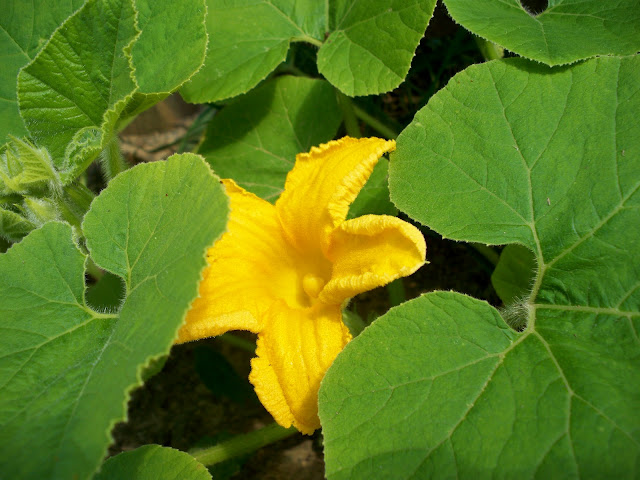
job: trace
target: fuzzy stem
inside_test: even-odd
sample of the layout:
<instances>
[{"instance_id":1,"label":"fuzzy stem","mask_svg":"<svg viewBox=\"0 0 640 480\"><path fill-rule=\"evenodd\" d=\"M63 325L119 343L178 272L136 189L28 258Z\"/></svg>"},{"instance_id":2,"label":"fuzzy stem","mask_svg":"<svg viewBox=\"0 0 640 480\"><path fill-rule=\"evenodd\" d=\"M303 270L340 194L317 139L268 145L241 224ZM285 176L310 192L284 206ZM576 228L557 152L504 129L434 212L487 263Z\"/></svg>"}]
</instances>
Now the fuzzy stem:
<instances>
[{"instance_id":1,"label":"fuzzy stem","mask_svg":"<svg viewBox=\"0 0 640 480\"><path fill-rule=\"evenodd\" d=\"M376 118L372 116L364 110L354 104L353 109L356 116L365 123L388 139L396 139L399 134Z\"/></svg>"},{"instance_id":2,"label":"fuzzy stem","mask_svg":"<svg viewBox=\"0 0 640 480\"><path fill-rule=\"evenodd\" d=\"M311 44L319 48L323 46L323 42L313 37L306 35L300 35L302 36L293 37L291 38L291 42L306 42Z\"/></svg>"},{"instance_id":3,"label":"fuzzy stem","mask_svg":"<svg viewBox=\"0 0 640 480\"><path fill-rule=\"evenodd\" d=\"M109 181L127 168L126 164L120 150L119 141L117 136L114 137L100 154L100 163L106 181Z\"/></svg>"},{"instance_id":4,"label":"fuzzy stem","mask_svg":"<svg viewBox=\"0 0 640 480\"><path fill-rule=\"evenodd\" d=\"M354 138L359 138L362 136L359 124L355 112L354 106L350 98L338 90L336 89L338 103L342 111L344 125L348 135Z\"/></svg>"},{"instance_id":5,"label":"fuzzy stem","mask_svg":"<svg viewBox=\"0 0 640 480\"><path fill-rule=\"evenodd\" d=\"M63 219L73 226L77 228L79 234L81 231L81 224L85 214L88 210L93 199L94 195L87 187L77 182L75 182L63 187L63 191L61 195L54 197L54 199Z\"/></svg>"},{"instance_id":6,"label":"fuzzy stem","mask_svg":"<svg viewBox=\"0 0 640 480\"><path fill-rule=\"evenodd\" d=\"M479 243L470 243L471 247L475 249L478 252L495 267L499 260L499 254L493 249L490 246Z\"/></svg>"},{"instance_id":7,"label":"fuzzy stem","mask_svg":"<svg viewBox=\"0 0 640 480\"><path fill-rule=\"evenodd\" d=\"M406 301L406 294L402 278L398 278L387 285L386 287L389 299L390 306L392 307L397 306L401 304Z\"/></svg>"},{"instance_id":8,"label":"fuzzy stem","mask_svg":"<svg viewBox=\"0 0 640 480\"><path fill-rule=\"evenodd\" d=\"M69 196L63 197L56 199L56 205L61 215L62 219L77 229L77 232L81 234L81 224L83 219L83 215L78 212L76 208L77 206L73 204L73 201L70 201Z\"/></svg>"},{"instance_id":9,"label":"fuzzy stem","mask_svg":"<svg viewBox=\"0 0 640 480\"><path fill-rule=\"evenodd\" d=\"M101 279L103 277L104 273L94 262L91 258L92 257L87 257L86 268L86 273L87 273L97 281Z\"/></svg>"},{"instance_id":10,"label":"fuzzy stem","mask_svg":"<svg viewBox=\"0 0 640 480\"><path fill-rule=\"evenodd\" d=\"M496 44L480 37L475 37L476 43L479 49L486 61L504 58L504 49Z\"/></svg>"},{"instance_id":11,"label":"fuzzy stem","mask_svg":"<svg viewBox=\"0 0 640 480\"><path fill-rule=\"evenodd\" d=\"M298 433L294 427L286 428L274 423L262 428L246 434L236 436L231 439L208 448L195 450L189 452L196 460L206 466L214 465L236 457L242 456L251 453L260 448Z\"/></svg>"},{"instance_id":12,"label":"fuzzy stem","mask_svg":"<svg viewBox=\"0 0 640 480\"><path fill-rule=\"evenodd\" d=\"M75 182L63 187L66 199L72 204L75 211L81 214L82 218L89 209L92 202L95 197L94 193L84 185L78 182Z\"/></svg>"}]
</instances>

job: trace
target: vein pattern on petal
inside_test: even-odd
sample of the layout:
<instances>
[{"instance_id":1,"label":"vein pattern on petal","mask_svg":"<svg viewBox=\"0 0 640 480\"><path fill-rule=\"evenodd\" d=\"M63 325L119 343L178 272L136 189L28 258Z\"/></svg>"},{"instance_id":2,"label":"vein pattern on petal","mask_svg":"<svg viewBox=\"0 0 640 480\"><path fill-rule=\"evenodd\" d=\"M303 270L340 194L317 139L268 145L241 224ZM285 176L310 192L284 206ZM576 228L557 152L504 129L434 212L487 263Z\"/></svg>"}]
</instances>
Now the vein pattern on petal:
<instances>
[{"instance_id":1,"label":"vein pattern on petal","mask_svg":"<svg viewBox=\"0 0 640 480\"><path fill-rule=\"evenodd\" d=\"M398 278L412 274L425 263L426 245L421 232L413 226L395 217L376 215L367 215L341 223L332 234L328 251L328 255L333 265L331 279L320 294L319 298L325 303L338 304L358 294L386 284Z\"/></svg>"},{"instance_id":2,"label":"vein pattern on petal","mask_svg":"<svg viewBox=\"0 0 640 480\"><path fill-rule=\"evenodd\" d=\"M309 434L320 427L317 411L318 392L321 380L334 359L352 337L343 322L339 305L319 305L303 310L294 310L282 303L278 303L266 314L265 327L259 335L257 358L252 361L251 381L261 402L280 424L284 426L293 425L303 433Z\"/></svg>"},{"instance_id":3,"label":"vein pattern on petal","mask_svg":"<svg viewBox=\"0 0 640 480\"><path fill-rule=\"evenodd\" d=\"M345 137L311 149L309 153L299 154L296 158L296 163L287 177L284 191L276 203L276 209L287 237L301 252L321 252L326 255L330 232L346 218L349 206L367 181L380 156L395 149L395 142L374 138L357 139Z\"/></svg>"},{"instance_id":4,"label":"vein pattern on petal","mask_svg":"<svg viewBox=\"0 0 640 480\"><path fill-rule=\"evenodd\" d=\"M185 325L179 331L179 342L183 342L218 335L230 330L248 330L258 333L262 328L262 315L278 297L295 306L308 304L299 278L297 266L299 262L298 255L285 240L273 205L246 191L230 180L223 180L230 199L230 215L226 233L208 251L209 266L205 270L199 289L199 295L188 312Z\"/></svg>"}]
</instances>

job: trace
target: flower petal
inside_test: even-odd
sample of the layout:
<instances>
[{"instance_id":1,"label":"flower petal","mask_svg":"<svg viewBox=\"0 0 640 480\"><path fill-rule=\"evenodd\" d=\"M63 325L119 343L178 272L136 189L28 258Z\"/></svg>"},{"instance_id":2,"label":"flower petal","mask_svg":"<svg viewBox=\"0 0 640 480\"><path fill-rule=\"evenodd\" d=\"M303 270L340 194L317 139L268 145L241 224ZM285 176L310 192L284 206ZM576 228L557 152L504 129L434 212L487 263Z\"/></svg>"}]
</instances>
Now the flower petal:
<instances>
[{"instance_id":1,"label":"flower petal","mask_svg":"<svg viewBox=\"0 0 640 480\"><path fill-rule=\"evenodd\" d=\"M249 378L261 402L280 425L287 427L293 425L303 433L310 434L320 426L318 415L318 392L322 378L335 358L352 337L342 321L339 305L326 306L322 305L302 310L292 309L281 302L273 306L266 316L265 326L258 338L257 358L252 359L252 370Z\"/></svg>"},{"instance_id":2,"label":"flower petal","mask_svg":"<svg viewBox=\"0 0 640 480\"><path fill-rule=\"evenodd\" d=\"M337 141L333 141L311 149L310 153L298 154L294 167L288 175L283 193L276 203L278 214L288 238L301 252L312 253L321 251L326 254L330 232L346 218L349 206L367 181L376 163L382 155L395 149L395 142L374 138L366 138L358 139L345 137Z\"/></svg>"},{"instance_id":3,"label":"flower petal","mask_svg":"<svg viewBox=\"0 0 640 480\"><path fill-rule=\"evenodd\" d=\"M301 284L296 268L300 261L285 239L274 206L238 186L231 180L223 180L230 199L231 211L226 233L208 251L209 266L205 270L199 289L199 297L195 300L187 314L186 322L180 330L177 343L218 335L230 330L246 330L258 332L262 329L261 315L278 299L284 299L294 305L308 301Z\"/></svg>"},{"instance_id":4,"label":"flower petal","mask_svg":"<svg viewBox=\"0 0 640 480\"><path fill-rule=\"evenodd\" d=\"M318 297L321 301L331 304L340 304L345 300L365 291L384 285L398 278L412 274L425 263L426 247L423 235L412 225L395 217L376 215L367 215L344 222L337 227L332 234L327 256L333 263L332 277Z\"/></svg>"}]
</instances>

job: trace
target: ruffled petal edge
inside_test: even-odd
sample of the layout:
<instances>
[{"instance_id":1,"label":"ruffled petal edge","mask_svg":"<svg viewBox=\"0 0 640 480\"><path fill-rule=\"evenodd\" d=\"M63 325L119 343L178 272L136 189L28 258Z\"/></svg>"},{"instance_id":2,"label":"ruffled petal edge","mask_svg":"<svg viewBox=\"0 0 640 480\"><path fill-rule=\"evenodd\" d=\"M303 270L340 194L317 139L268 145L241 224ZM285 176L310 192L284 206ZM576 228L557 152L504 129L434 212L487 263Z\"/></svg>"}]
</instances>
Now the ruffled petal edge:
<instances>
[{"instance_id":1,"label":"ruffled petal edge","mask_svg":"<svg viewBox=\"0 0 640 480\"><path fill-rule=\"evenodd\" d=\"M410 275L425 264L426 244L423 235L416 227L398 218L384 215L367 215L341 223L332 234L328 254L329 258L333 263L332 277L320 293L319 298L322 302L329 304L339 304L358 294L389 283L398 278Z\"/></svg>"}]
</instances>

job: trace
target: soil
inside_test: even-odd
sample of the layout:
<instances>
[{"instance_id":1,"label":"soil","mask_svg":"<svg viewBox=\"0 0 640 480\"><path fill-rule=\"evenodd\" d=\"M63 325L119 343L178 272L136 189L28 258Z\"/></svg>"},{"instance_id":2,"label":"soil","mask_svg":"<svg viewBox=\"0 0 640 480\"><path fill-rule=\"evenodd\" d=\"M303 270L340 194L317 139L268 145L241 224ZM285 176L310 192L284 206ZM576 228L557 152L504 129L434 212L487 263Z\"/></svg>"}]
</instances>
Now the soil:
<instances>
[{"instance_id":1,"label":"soil","mask_svg":"<svg viewBox=\"0 0 640 480\"><path fill-rule=\"evenodd\" d=\"M196 350L205 347L219 353L226 358L239 380L247 385L252 353L217 338L173 347L162 370L133 392L128 405L128 420L116 425L112 433L114 441L109 450L110 456L151 443L187 450L208 437L240 434L255 430L274 421L261 405L250 396L240 397L213 391L206 386L196 369ZM491 287L490 276L493 267L469 245L445 240L430 230L422 228L427 241L427 258L430 263L403 281L408 299L433 290L452 290L465 293L497 306L501 303ZM137 118L121 135L122 150L126 160L131 163L145 162L163 159L178 149L180 142L203 107L187 105L177 96L172 96ZM404 85L382 97L380 108L401 126L411 119L416 109L427 101L418 92L440 88L449 77L478 59L467 56L454 61L437 66L425 63L424 57L434 56L433 49L460 36L460 32L440 5L414 60L422 72L412 76L413 91ZM325 478L320 432L311 437L298 434L256 451L243 465L229 467L226 474L220 471L214 478L228 478L231 472L234 479L280 480L289 478L316 480ZM387 290L380 288L356 297L351 306L364 318L371 318L384 313L389 307ZM439 74L434 87L433 78L424 73L436 69ZM240 332L239 336L252 341L252 334Z\"/></svg>"}]
</instances>

